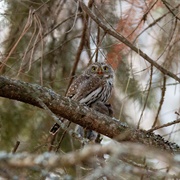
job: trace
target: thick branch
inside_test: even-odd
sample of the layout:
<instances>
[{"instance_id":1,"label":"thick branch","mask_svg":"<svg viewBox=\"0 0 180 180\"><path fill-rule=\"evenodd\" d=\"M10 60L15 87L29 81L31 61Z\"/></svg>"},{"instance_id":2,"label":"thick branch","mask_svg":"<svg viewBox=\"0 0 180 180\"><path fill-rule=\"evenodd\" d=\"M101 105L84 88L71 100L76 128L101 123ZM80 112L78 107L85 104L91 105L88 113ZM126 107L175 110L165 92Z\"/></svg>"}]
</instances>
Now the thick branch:
<instances>
[{"instance_id":1,"label":"thick branch","mask_svg":"<svg viewBox=\"0 0 180 180\"><path fill-rule=\"evenodd\" d=\"M66 97L61 96L57 94L50 89L41 86L23 82L18 80L10 79L6 77L0 76L0 96L3 97L16 100L30 104L41 108L42 102L55 114L67 119L86 128L94 130L98 132L111 138L117 139L119 141L128 141L137 142L155 147L162 149L173 151L180 151L179 146L174 143L167 142L160 136L153 133L148 132L141 130L130 128L126 124L122 123L114 118L111 118L105 115L91 109L78 103L73 101Z\"/></svg>"},{"instance_id":2,"label":"thick branch","mask_svg":"<svg viewBox=\"0 0 180 180\"><path fill-rule=\"evenodd\" d=\"M98 24L104 31L120 41L130 48L135 52L137 53L152 65L154 66L165 75L167 75L172 78L179 82L180 82L180 78L171 72L167 70L161 66L153 60L146 54L135 46L130 42L123 36L115 31L114 29L110 28L105 24L96 16L95 16L89 8L81 1L80 2L81 8Z\"/></svg>"}]
</instances>

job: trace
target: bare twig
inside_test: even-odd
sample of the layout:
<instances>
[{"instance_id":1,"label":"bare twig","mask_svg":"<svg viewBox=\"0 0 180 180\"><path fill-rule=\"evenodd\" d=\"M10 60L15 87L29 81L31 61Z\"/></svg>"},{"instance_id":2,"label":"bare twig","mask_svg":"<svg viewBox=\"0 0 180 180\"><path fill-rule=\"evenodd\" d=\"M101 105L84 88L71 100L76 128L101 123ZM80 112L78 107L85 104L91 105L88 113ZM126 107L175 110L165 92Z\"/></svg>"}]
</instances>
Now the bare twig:
<instances>
[{"instance_id":1,"label":"bare twig","mask_svg":"<svg viewBox=\"0 0 180 180\"><path fill-rule=\"evenodd\" d=\"M161 0L165 6L169 11L176 19L180 20L180 19L173 11L168 5L169 3L164 0Z\"/></svg>"},{"instance_id":2,"label":"bare twig","mask_svg":"<svg viewBox=\"0 0 180 180\"><path fill-rule=\"evenodd\" d=\"M141 35L150 28L154 26L155 24L156 26L158 22L162 20L165 16L166 16L170 13L168 10L168 12L164 14L158 18L154 20L150 25L149 23L149 26L144 29L134 40L134 43L138 38L140 35ZM173 10L178 9L180 5L179 3L177 6L172 9Z\"/></svg>"},{"instance_id":3,"label":"bare twig","mask_svg":"<svg viewBox=\"0 0 180 180\"><path fill-rule=\"evenodd\" d=\"M29 15L26 23L21 34L20 35L20 36L16 42L13 46L8 54L5 58L6 59L2 60L2 64L0 66L0 71L2 71L4 67L6 64L6 63L11 55L14 51L20 41L27 32L31 26L32 24L32 12L30 9L29 14Z\"/></svg>"},{"instance_id":4,"label":"bare twig","mask_svg":"<svg viewBox=\"0 0 180 180\"><path fill-rule=\"evenodd\" d=\"M144 105L141 113L140 118L138 122L137 128L141 127L140 126L140 124L143 114L143 113L146 107L148 98L149 96L152 84L153 71L153 67L151 64L150 75L150 81L149 79L150 83L149 81L149 87L148 88L146 97Z\"/></svg>"},{"instance_id":5,"label":"bare twig","mask_svg":"<svg viewBox=\"0 0 180 180\"><path fill-rule=\"evenodd\" d=\"M152 132L159 129L170 126L174 124L180 123L180 119L177 119L177 120L164 124L160 126L155 127L148 130L147 132Z\"/></svg>"},{"instance_id":6,"label":"bare twig","mask_svg":"<svg viewBox=\"0 0 180 180\"><path fill-rule=\"evenodd\" d=\"M20 141L17 141L12 151L12 153L15 153L17 150L20 144Z\"/></svg>"},{"instance_id":7,"label":"bare twig","mask_svg":"<svg viewBox=\"0 0 180 180\"><path fill-rule=\"evenodd\" d=\"M70 74L71 79L70 79L66 92L67 95L67 92L74 78L75 72L77 68L78 62L79 62L81 53L85 44L86 31L87 31L88 24L88 20L89 18L87 14L85 14L84 21L83 31L82 32L80 44L79 43L78 51L77 51L74 63L72 70ZM92 7L93 1L91 0L89 0L88 7Z\"/></svg>"},{"instance_id":8,"label":"bare twig","mask_svg":"<svg viewBox=\"0 0 180 180\"><path fill-rule=\"evenodd\" d=\"M96 63L98 60L98 53L100 40L100 29L98 25L97 30L97 43L95 44L97 44L95 52L96 52L95 61Z\"/></svg>"},{"instance_id":9,"label":"bare twig","mask_svg":"<svg viewBox=\"0 0 180 180\"><path fill-rule=\"evenodd\" d=\"M105 25L98 17L94 15L88 7L81 1L80 0L80 4L82 8L96 23L107 33L111 35L126 45L130 48L137 53L147 61L154 66L165 75L167 75L172 78L179 82L180 82L180 78L173 73L169 71L157 63L153 60L146 54L135 46L125 38L125 37L118 33L110 27L110 28Z\"/></svg>"},{"instance_id":10,"label":"bare twig","mask_svg":"<svg viewBox=\"0 0 180 180\"><path fill-rule=\"evenodd\" d=\"M159 108L158 108L156 116L154 122L152 126L152 128L155 127L156 123L157 123L159 114L161 110L164 100L166 89L166 76L164 76L163 84L161 96L161 99L159 103Z\"/></svg>"},{"instance_id":11,"label":"bare twig","mask_svg":"<svg viewBox=\"0 0 180 180\"><path fill-rule=\"evenodd\" d=\"M140 20L136 27L134 29L128 36L127 38L133 34L139 27L143 22L145 22L148 15L155 5L157 4L158 0L157 0L151 5L152 6L148 8L143 16Z\"/></svg>"},{"instance_id":12,"label":"bare twig","mask_svg":"<svg viewBox=\"0 0 180 180\"><path fill-rule=\"evenodd\" d=\"M62 142L67 132L67 128L70 126L71 122L68 122L66 129L64 130L62 135L61 136L60 141L59 139L58 145L55 151L56 152L58 152L60 148ZM56 137L56 134L55 135Z\"/></svg>"}]
</instances>

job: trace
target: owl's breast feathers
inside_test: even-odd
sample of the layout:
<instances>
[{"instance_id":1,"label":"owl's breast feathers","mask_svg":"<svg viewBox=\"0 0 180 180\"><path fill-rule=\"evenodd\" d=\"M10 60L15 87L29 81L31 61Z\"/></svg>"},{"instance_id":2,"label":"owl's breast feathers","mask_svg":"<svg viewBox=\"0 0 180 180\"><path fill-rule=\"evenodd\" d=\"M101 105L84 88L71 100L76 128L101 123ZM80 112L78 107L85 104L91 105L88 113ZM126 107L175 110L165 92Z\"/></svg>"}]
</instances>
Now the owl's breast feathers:
<instances>
[{"instance_id":1,"label":"owl's breast feathers","mask_svg":"<svg viewBox=\"0 0 180 180\"><path fill-rule=\"evenodd\" d=\"M112 87L112 83L108 82L108 80L107 79L103 79L98 76L94 76L82 75L76 80L75 81L70 88L71 94L72 96L70 97L74 100L78 101L82 104L90 105L92 103L99 100L105 102L106 102L110 94ZM103 94L105 93L108 88L108 95ZM82 80L81 78L82 76ZM73 95L72 93L73 91Z\"/></svg>"}]
</instances>

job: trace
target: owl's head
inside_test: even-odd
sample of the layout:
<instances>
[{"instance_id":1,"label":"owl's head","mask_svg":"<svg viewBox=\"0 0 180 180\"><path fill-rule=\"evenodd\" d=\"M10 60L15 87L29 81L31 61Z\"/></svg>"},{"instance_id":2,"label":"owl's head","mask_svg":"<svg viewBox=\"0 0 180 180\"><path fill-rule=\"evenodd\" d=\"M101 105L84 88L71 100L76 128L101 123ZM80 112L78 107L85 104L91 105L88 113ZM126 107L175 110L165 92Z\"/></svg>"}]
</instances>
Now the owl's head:
<instances>
[{"instance_id":1,"label":"owl's head","mask_svg":"<svg viewBox=\"0 0 180 180\"><path fill-rule=\"evenodd\" d=\"M86 73L90 75L99 75L97 76L101 77L109 79L107 78L113 78L114 76L114 71L112 67L108 64L103 62L96 62L94 63L89 66L88 67L85 72Z\"/></svg>"}]
</instances>

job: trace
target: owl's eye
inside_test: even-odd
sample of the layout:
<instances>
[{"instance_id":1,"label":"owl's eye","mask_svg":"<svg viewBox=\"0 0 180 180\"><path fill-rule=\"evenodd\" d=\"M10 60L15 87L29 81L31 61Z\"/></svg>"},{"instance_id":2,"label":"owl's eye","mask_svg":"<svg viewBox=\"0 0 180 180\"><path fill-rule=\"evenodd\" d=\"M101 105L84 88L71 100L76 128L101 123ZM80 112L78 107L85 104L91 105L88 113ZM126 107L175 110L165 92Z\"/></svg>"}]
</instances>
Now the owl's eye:
<instances>
[{"instance_id":1,"label":"owl's eye","mask_svg":"<svg viewBox=\"0 0 180 180\"><path fill-rule=\"evenodd\" d=\"M110 69L106 66L103 67L104 71L106 71L106 72Z\"/></svg>"},{"instance_id":2,"label":"owl's eye","mask_svg":"<svg viewBox=\"0 0 180 180\"><path fill-rule=\"evenodd\" d=\"M91 71L94 72L95 72L97 68L94 66L92 66Z\"/></svg>"}]
</instances>

